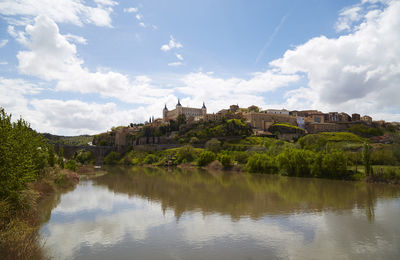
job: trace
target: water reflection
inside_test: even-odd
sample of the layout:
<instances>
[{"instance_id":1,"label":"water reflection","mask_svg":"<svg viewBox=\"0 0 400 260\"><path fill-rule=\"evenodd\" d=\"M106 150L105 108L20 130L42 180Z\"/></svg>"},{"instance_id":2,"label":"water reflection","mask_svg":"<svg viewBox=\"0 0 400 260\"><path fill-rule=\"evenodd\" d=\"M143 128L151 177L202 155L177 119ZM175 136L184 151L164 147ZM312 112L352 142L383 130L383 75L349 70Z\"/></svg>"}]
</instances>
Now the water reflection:
<instances>
[{"instance_id":1,"label":"water reflection","mask_svg":"<svg viewBox=\"0 0 400 260\"><path fill-rule=\"evenodd\" d=\"M133 259L214 259L319 258L323 256L335 258L373 257L382 258L395 258L399 256L400 232L397 222L400 211L399 188L386 185L368 185L363 183L308 179L284 178L277 176L260 176L225 173L209 173L198 170L175 170L167 172L161 169L144 168L112 168L108 174L80 184L74 191L62 196L59 204L52 212L50 221L41 230L46 243L46 247L55 259L83 258L88 259Z\"/></svg>"}]
</instances>

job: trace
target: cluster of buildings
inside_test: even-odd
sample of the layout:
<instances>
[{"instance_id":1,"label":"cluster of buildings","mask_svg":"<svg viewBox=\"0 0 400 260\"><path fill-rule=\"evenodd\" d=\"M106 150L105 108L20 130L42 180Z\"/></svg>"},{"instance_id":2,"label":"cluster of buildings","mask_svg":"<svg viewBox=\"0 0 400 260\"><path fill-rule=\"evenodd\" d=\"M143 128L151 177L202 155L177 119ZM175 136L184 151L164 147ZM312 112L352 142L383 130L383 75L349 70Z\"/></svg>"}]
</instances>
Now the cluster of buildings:
<instances>
[{"instance_id":1,"label":"cluster of buildings","mask_svg":"<svg viewBox=\"0 0 400 260\"><path fill-rule=\"evenodd\" d=\"M167 123L171 120L177 120L179 115L185 115L185 118L190 122L215 120L219 120L224 117L227 118L234 118L243 119L251 125L256 134L268 134L269 127L275 123L285 123L300 127L310 133L342 131L356 123L364 123L370 125L372 124L372 118L367 115L362 116L356 113L350 115L343 112L332 112L326 113L316 110L311 110L291 111L284 109L268 109L261 112L257 106L251 106L247 108L241 108L237 105L231 105L229 109L223 109L216 113L211 114L207 113L207 109L204 103L201 108L183 107L179 100L174 110L168 110L166 104L163 110L163 118L150 121L149 123L156 125Z\"/></svg>"},{"instance_id":2,"label":"cluster of buildings","mask_svg":"<svg viewBox=\"0 0 400 260\"><path fill-rule=\"evenodd\" d=\"M237 105L232 105L227 109L223 109L215 113L207 113L207 109L204 101L201 108L183 107L180 102L179 99L174 109L170 110L165 106L162 111L163 118L158 118L150 117L148 122L144 124L131 124L129 127L119 128L109 137L114 140L114 145L121 147L133 141L127 140L138 132L140 132L145 125L156 127L167 124L172 120L178 120L179 116L183 115L188 123L207 121L217 121L223 118L230 119L242 119L249 123L255 135L269 135L274 134L269 131L270 127L276 123L283 123L293 125L305 130L301 134L307 133L330 132L343 131L355 124L363 123L369 125L373 123L371 117L366 115L362 116L356 113L351 115L341 112L332 112L326 113L316 110L311 110L291 111L284 109L269 109L261 111L257 106L251 106L247 108L241 108ZM157 140L148 140L143 138L136 140L137 144L158 143L165 143L168 141L160 139L167 137L157 137ZM290 139L294 138L297 133L287 133L286 135ZM374 124L384 124L384 121L374 121ZM279 138L286 139L284 135Z\"/></svg>"}]
</instances>

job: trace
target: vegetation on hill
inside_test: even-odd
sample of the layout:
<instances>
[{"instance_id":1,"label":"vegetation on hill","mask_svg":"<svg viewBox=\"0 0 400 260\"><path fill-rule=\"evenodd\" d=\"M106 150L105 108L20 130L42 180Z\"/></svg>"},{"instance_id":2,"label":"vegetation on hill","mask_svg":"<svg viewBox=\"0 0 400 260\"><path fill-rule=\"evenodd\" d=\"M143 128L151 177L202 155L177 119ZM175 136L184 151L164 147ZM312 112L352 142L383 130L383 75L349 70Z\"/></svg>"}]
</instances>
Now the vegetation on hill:
<instances>
[{"instance_id":1,"label":"vegetation on hill","mask_svg":"<svg viewBox=\"0 0 400 260\"><path fill-rule=\"evenodd\" d=\"M93 136L89 135L69 136L62 136L54 135L47 133L42 133L44 134L40 134L48 141L46 142L52 145L66 145L81 146L88 145L89 142L92 142L93 138Z\"/></svg>"}]
</instances>

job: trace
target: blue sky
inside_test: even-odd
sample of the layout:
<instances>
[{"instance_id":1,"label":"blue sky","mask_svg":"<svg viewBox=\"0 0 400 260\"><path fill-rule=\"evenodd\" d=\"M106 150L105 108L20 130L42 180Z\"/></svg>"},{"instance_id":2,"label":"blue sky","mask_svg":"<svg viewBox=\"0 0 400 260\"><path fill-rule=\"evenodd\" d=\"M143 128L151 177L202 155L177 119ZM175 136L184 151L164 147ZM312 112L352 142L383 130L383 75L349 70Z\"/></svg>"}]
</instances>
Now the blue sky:
<instances>
[{"instance_id":1,"label":"blue sky","mask_svg":"<svg viewBox=\"0 0 400 260\"><path fill-rule=\"evenodd\" d=\"M209 112L215 112L234 103L244 107L254 104L263 108L314 109L373 115L373 119L400 120L400 49L396 45L400 40L400 2L396 0L330 1L164 1L60 0L48 2L44 0L0 0L0 105L16 117L21 116L28 120L37 131L68 135L102 132L116 125L126 125L132 122L142 122L153 115L158 118L165 103L172 109L179 97L184 105L198 107L205 101Z\"/></svg>"}]
</instances>

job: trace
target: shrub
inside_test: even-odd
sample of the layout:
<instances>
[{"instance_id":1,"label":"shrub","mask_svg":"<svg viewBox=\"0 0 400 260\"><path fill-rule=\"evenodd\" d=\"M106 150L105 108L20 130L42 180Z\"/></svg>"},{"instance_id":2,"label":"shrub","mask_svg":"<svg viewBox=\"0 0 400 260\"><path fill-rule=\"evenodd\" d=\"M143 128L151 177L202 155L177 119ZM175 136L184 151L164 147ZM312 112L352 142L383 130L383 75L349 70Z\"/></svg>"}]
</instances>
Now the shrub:
<instances>
[{"instance_id":1,"label":"shrub","mask_svg":"<svg viewBox=\"0 0 400 260\"><path fill-rule=\"evenodd\" d=\"M63 152L63 148L61 147L59 147L58 156L58 164L63 170L64 166L64 161Z\"/></svg>"},{"instance_id":2,"label":"shrub","mask_svg":"<svg viewBox=\"0 0 400 260\"><path fill-rule=\"evenodd\" d=\"M246 169L250 172L265 173L276 173L278 169L276 163L275 158L271 157L266 154L260 154L256 153L249 157L246 165Z\"/></svg>"},{"instance_id":3,"label":"shrub","mask_svg":"<svg viewBox=\"0 0 400 260\"><path fill-rule=\"evenodd\" d=\"M205 148L210 151L212 152L217 153L221 150L221 143L218 139L214 138L211 138L213 139L208 140L205 145Z\"/></svg>"},{"instance_id":4,"label":"shrub","mask_svg":"<svg viewBox=\"0 0 400 260\"><path fill-rule=\"evenodd\" d=\"M297 149L287 149L277 156L277 160L279 167L283 174L286 174L290 176L311 176L311 167L315 153L307 150Z\"/></svg>"},{"instance_id":5,"label":"shrub","mask_svg":"<svg viewBox=\"0 0 400 260\"><path fill-rule=\"evenodd\" d=\"M380 150L376 150L372 151L371 156L371 163L375 165L392 165L396 164L396 160L397 161L392 149L382 149Z\"/></svg>"},{"instance_id":6,"label":"shrub","mask_svg":"<svg viewBox=\"0 0 400 260\"><path fill-rule=\"evenodd\" d=\"M68 160L65 165L65 168L76 172L77 170L77 162L74 160Z\"/></svg>"},{"instance_id":7,"label":"shrub","mask_svg":"<svg viewBox=\"0 0 400 260\"><path fill-rule=\"evenodd\" d=\"M54 167L56 158L55 159L55 155L54 146L53 145L49 145L48 150L48 162L49 166Z\"/></svg>"},{"instance_id":8,"label":"shrub","mask_svg":"<svg viewBox=\"0 0 400 260\"><path fill-rule=\"evenodd\" d=\"M75 159L82 164L93 164L94 162L94 154L92 152L83 150L81 150L75 155Z\"/></svg>"},{"instance_id":9,"label":"shrub","mask_svg":"<svg viewBox=\"0 0 400 260\"><path fill-rule=\"evenodd\" d=\"M238 151L233 153L233 159L239 163L242 164L246 164L248 160L249 156L248 153L244 152L243 152Z\"/></svg>"},{"instance_id":10,"label":"shrub","mask_svg":"<svg viewBox=\"0 0 400 260\"><path fill-rule=\"evenodd\" d=\"M329 153L325 153L323 157L322 164L322 168L319 176L323 177L334 178L345 178L348 172L347 171L347 158L343 151L336 150L331 150Z\"/></svg>"},{"instance_id":11,"label":"shrub","mask_svg":"<svg viewBox=\"0 0 400 260\"><path fill-rule=\"evenodd\" d=\"M225 169L228 168L230 168L232 165L232 157L230 155L226 154L221 154L218 159L219 161Z\"/></svg>"},{"instance_id":12,"label":"shrub","mask_svg":"<svg viewBox=\"0 0 400 260\"><path fill-rule=\"evenodd\" d=\"M216 155L213 152L209 151L203 151L199 156L197 162L199 166L203 166L207 165L216 159Z\"/></svg>"},{"instance_id":13,"label":"shrub","mask_svg":"<svg viewBox=\"0 0 400 260\"><path fill-rule=\"evenodd\" d=\"M120 157L120 154L116 152L113 151L111 152L106 156L105 156L104 160L105 164L110 164L108 165L116 164L118 161Z\"/></svg>"},{"instance_id":14,"label":"shrub","mask_svg":"<svg viewBox=\"0 0 400 260\"><path fill-rule=\"evenodd\" d=\"M199 138L195 137L192 137L189 142L191 144L196 144L200 142Z\"/></svg>"},{"instance_id":15,"label":"shrub","mask_svg":"<svg viewBox=\"0 0 400 260\"><path fill-rule=\"evenodd\" d=\"M143 163L146 164L152 164L158 161L158 157L156 155L152 154L148 154L148 156L147 154L143 160Z\"/></svg>"},{"instance_id":16,"label":"shrub","mask_svg":"<svg viewBox=\"0 0 400 260\"><path fill-rule=\"evenodd\" d=\"M194 148L190 145L185 145L179 149L176 156L177 158L177 163L190 162L194 161L196 154Z\"/></svg>"}]
</instances>

